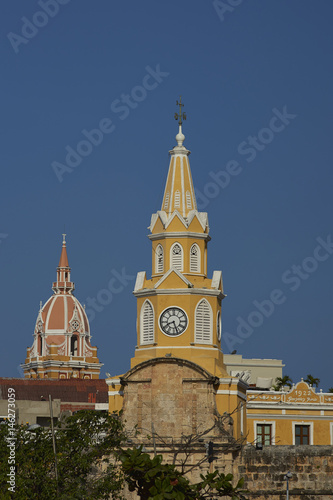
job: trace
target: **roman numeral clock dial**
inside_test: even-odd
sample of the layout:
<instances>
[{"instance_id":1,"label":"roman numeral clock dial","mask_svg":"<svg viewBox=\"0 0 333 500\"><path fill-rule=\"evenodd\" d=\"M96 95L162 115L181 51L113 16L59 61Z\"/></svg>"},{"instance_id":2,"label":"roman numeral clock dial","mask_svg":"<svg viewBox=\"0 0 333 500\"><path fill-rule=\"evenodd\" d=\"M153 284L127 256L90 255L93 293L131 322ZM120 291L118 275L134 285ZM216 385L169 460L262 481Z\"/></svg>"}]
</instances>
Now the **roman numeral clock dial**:
<instances>
[{"instance_id":1,"label":"roman numeral clock dial","mask_svg":"<svg viewBox=\"0 0 333 500\"><path fill-rule=\"evenodd\" d=\"M169 336L178 336L182 334L186 329L188 325L188 320L185 311L177 307L171 307L166 309L162 312L160 316L159 323L161 329L163 333Z\"/></svg>"}]
</instances>

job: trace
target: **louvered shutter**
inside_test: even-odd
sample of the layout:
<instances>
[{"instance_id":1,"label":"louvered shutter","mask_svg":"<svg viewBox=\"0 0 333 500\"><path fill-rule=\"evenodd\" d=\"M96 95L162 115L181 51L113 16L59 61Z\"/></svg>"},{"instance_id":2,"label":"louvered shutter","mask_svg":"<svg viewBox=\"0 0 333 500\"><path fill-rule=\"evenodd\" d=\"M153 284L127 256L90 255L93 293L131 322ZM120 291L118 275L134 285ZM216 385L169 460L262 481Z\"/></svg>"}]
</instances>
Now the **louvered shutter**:
<instances>
[{"instance_id":1,"label":"louvered shutter","mask_svg":"<svg viewBox=\"0 0 333 500\"><path fill-rule=\"evenodd\" d=\"M197 307L195 317L195 342L200 343L212 343L212 329L211 308L208 302L204 298Z\"/></svg>"},{"instance_id":2,"label":"louvered shutter","mask_svg":"<svg viewBox=\"0 0 333 500\"><path fill-rule=\"evenodd\" d=\"M142 314L141 319L141 344L149 344L154 342L154 313L153 308L150 302L146 301L143 306Z\"/></svg>"}]
</instances>

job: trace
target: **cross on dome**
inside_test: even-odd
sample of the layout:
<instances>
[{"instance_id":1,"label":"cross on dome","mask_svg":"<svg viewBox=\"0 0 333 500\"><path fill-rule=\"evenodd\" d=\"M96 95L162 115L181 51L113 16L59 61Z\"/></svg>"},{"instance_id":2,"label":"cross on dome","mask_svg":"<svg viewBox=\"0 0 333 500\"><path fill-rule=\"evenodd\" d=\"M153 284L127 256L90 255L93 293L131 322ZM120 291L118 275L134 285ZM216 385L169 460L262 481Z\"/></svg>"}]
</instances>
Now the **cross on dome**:
<instances>
[{"instance_id":1,"label":"cross on dome","mask_svg":"<svg viewBox=\"0 0 333 500\"><path fill-rule=\"evenodd\" d=\"M176 112L175 115L174 114L176 121L177 119L180 126L182 125L182 120L186 120L186 113L184 112L182 112L182 107L184 107L184 104L182 104L181 97L180 95L179 103L177 99L176 104L178 107L179 105L179 113Z\"/></svg>"},{"instance_id":2,"label":"cross on dome","mask_svg":"<svg viewBox=\"0 0 333 500\"><path fill-rule=\"evenodd\" d=\"M176 101L176 105L179 106L179 110L178 114L177 111L174 116L177 121L178 121L179 127L179 131L177 135L176 136L177 143L179 147L184 145L183 144L185 138L184 134L182 132L182 126L183 120L186 120L186 113L181 111L183 106L184 108L184 105L181 100L181 96L180 95L180 99Z\"/></svg>"}]
</instances>

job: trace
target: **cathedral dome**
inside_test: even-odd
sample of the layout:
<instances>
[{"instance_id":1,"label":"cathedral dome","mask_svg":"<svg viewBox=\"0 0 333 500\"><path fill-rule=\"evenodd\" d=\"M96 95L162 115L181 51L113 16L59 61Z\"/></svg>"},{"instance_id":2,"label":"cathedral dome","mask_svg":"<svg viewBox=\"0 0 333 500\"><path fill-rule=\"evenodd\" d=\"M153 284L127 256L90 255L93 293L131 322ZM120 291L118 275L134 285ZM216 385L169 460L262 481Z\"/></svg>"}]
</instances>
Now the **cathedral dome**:
<instances>
[{"instance_id":1,"label":"cathedral dome","mask_svg":"<svg viewBox=\"0 0 333 500\"><path fill-rule=\"evenodd\" d=\"M35 332L43 331L47 336L48 344L59 344L58 339L60 340L59 334L62 334L76 332L90 337L90 329L88 319L84 309L76 297L71 294L55 294L49 299L41 309L38 315L36 323Z\"/></svg>"},{"instance_id":2,"label":"cathedral dome","mask_svg":"<svg viewBox=\"0 0 333 500\"><path fill-rule=\"evenodd\" d=\"M57 281L53 283L52 289L54 293L43 306L41 302L34 330L34 341L32 347L27 349L26 363L22 365L26 377L52 378L69 378L73 377L84 378L98 378L101 366L97 357L97 347L92 347L89 323L84 307L73 294L75 287L71 280L67 254L65 235L64 236L59 264L57 268Z\"/></svg>"}]
</instances>

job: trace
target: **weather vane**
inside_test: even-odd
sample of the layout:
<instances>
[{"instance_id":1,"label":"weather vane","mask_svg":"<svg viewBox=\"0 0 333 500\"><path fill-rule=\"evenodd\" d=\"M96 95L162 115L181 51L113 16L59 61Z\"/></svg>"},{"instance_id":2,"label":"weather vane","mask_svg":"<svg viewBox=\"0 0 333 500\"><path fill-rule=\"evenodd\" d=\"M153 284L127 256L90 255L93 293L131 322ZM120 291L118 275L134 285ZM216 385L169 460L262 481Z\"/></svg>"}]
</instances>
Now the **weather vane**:
<instances>
[{"instance_id":1,"label":"weather vane","mask_svg":"<svg viewBox=\"0 0 333 500\"><path fill-rule=\"evenodd\" d=\"M174 117L175 117L176 121L177 119L179 124L181 127L183 119L184 120L186 120L186 113L184 112L182 112L182 108L184 105L181 100L181 95L178 103L178 99L176 102L176 105L179 106L179 113L175 113Z\"/></svg>"}]
</instances>

